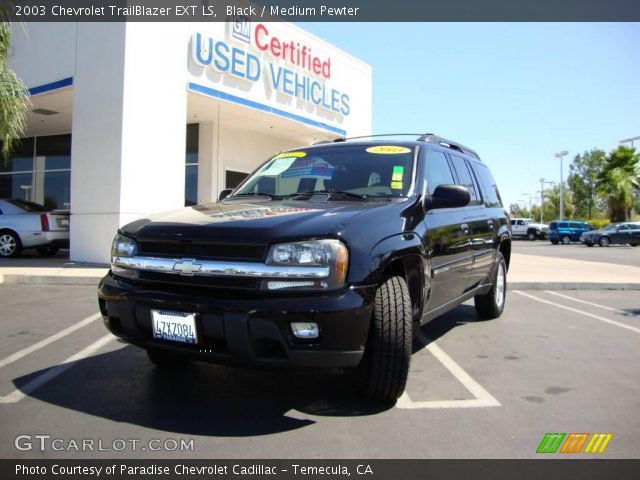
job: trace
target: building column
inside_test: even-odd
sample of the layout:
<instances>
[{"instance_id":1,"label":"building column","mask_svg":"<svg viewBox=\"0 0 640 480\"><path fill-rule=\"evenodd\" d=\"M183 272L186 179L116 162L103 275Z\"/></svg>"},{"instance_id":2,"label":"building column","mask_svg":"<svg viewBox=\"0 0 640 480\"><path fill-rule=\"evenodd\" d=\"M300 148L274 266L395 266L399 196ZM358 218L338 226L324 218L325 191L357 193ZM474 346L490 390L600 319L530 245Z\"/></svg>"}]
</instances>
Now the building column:
<instances>
[{"instance_id":1,"label":"building column","mask_svg":"<svg viewBox=\"0 0 640 480\"><path fill-rule=\"evenodd\" d=\"M213 122L200 122L199 127L198 160L198 203L207 203L217 201L219 192L217 187L218 167L218 131L217 124Z\"/></svg>"},{"instance_id":2,"label":"building column","mask_svg":"<svg viewBox=\"0 0 640 480\"><path fill-rule=\"evenodd\" d=\"M78 23L76 65L74 80L71 192L71 259L76 261L109 262L111 240L120 226L158 211L180 208L184 205L186 98L186 60L188 52L188 25L181 23L128 22L124 23L93 23Z\"/></svg>"}]
</instances>

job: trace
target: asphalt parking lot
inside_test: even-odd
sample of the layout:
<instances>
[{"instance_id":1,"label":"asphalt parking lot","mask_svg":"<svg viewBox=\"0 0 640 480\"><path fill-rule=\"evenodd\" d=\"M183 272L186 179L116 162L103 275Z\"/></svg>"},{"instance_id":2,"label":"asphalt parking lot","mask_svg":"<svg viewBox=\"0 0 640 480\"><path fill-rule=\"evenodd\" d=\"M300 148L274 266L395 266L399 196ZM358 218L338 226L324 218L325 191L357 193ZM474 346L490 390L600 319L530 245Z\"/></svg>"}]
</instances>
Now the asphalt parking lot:
<instances>
[{"instance_id":1,"label":"asphalt parking lot","mask_svg":"<svg viewBox=\"0 0 640 480\"><path fill-rule=\"evenodd\" d=\"M634 247L627 245L611 245L608 247L601 247L597 246L589 247L580 243L572 243L568 245L553 245L547 240L527 241L529 240L515 240L513 243L513 252L524 254L571 259L576 260L589 261L622 265L640 266L640 247Z\"/></svg>"},{"instance_id":2,"label":"asphalt parking lot","mask_svg":"<svg viewBox=\"0 0 640 480\"><path fill-rule=\"evenodd\" d=\"M640 458L640 304L634 291L509 291L506 313L496 321L479 321L469 303L424 327L416 344L407 392L394 406L372 406L360 401L353 392L351 375L295 372L257 372L195 363L181 373L155 370L141 350L120 343L107 333L97 315L95 287L0 285L2 332L0 339L0 458L128 458L133 457L258 458L532 458L545 432L612 432L612 440L600 458ZM72 444L93 439L93 450L76 452ZM194 440L189 451L170 450L181 440ZM42 452L35 435L50 435ZM22 451L14 446L18 435L30 435L30 440L21 440Z\"/></svg>"}]
</instances>

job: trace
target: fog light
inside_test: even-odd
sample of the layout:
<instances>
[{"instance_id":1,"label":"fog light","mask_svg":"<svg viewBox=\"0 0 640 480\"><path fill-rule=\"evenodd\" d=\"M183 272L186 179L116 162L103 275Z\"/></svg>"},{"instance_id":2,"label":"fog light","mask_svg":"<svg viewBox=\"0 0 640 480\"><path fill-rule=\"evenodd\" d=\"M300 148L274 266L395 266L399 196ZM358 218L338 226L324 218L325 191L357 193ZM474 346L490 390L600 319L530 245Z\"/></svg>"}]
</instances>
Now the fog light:
<instances>
[{"instance_id":1,"label":"fog light","mask_svg":"<svg viewBox=\"0 0 640 480\"><path fill-rule=\"evenodd\" d=\"M319 337L319 329L317 323L313 322L291 322L291 329L293 334L296 338L305 339L314 339Z\"/></svg>"}]
</instances>

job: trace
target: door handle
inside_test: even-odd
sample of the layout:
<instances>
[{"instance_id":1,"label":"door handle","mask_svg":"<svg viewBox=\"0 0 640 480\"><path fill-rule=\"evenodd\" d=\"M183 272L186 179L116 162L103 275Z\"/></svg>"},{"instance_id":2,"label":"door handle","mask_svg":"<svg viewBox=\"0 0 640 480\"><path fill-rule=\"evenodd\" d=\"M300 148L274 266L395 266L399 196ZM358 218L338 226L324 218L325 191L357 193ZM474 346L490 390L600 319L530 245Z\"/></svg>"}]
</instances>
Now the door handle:
<instances>
[{"instance_id":1,"label":"door handle","mask_svg":"<svg viewBox=\"0 0 640 480\"><path fill-rule=\"evenodd\" d=\"M464 234L465 235L469 235L470 231L469 229L469 225L465 223L464 224L460 224L462 225L460 226Z\"/></svg>"}]
</instances>

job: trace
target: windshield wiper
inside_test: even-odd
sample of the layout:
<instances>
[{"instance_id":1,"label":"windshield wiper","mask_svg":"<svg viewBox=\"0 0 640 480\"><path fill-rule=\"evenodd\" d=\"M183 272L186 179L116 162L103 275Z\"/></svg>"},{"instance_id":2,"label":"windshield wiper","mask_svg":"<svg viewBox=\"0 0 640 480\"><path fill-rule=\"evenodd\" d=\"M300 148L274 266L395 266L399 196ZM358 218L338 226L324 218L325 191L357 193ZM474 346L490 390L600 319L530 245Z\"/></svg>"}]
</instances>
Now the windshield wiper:
<instances>
[{"instance_id":1,"label":"windshield wiper","mask_svg":"<svg viewBox=\"0 0 640 480\"><path fill-rule=\"evenodd\" d=\"M238 193L234 195L227 197L228 198L232 199L232 198L249 196L253 197L256 196L260 196L267 197L273 200L282 198L282 196L274 194L263 192L246 192L244 193Z\"/></svg>"},{"instance_id":2,"label":"windshield wiper","mask_svg":"<svg viewBox=\"0 0 640 480\"><path fill-rule=\"evenodd\" d=\"M321 194L338 195L342 195L357 199L367 201L367 195L358 194L342 190L334 189L324 189L322 190L317 190L301 192L296 192L299 194Z\"/></svg>"}]
</instances>

